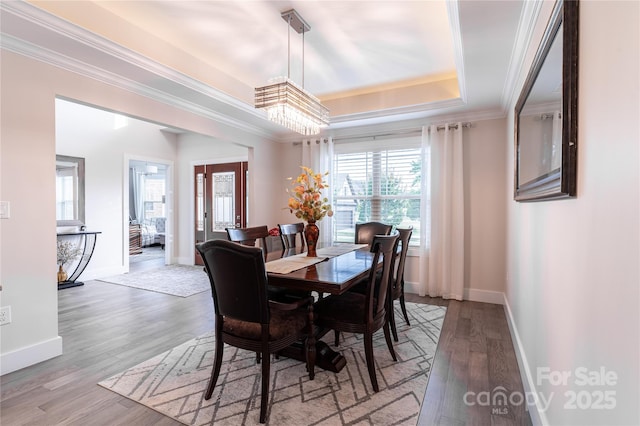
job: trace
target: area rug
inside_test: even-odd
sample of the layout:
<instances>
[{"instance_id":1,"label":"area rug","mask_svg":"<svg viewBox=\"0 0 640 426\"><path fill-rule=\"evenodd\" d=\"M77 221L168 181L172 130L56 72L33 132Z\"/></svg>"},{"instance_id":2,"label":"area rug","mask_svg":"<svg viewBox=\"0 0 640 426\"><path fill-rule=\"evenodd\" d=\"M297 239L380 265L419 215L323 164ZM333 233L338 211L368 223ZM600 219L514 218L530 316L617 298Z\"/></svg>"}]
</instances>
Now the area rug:
<instances>
[{"instance_id":1,"label":"area rug","mask_svg":"<svg viewBox=\"0 0 640 426\"><path fill-rule=\"evenodd\" d=\"M209 279L202 266L176 265L165 266L155 269L136 272L100 279L102 281L157 292L184 297L210 290Z\"/></svg>"},{"instance_id":2,"label":"area rug","mask_svg":"<svg viewBox=\"0 0 640 426\"><path fill-rule=\"evenodd\" d=\"M282 357L276 359L272 357L269 407L267 423L273 425L345 425L349 424L386 425L416 425L424 396L446 310L441 306L407 303L411 326L398 322L398 342L393 343L399 361L392 361L381 330L374 337L374 350L380 393L373 392L366 366L362 336L342 332L343 341L337 349L348 360L346 365L338 374L317 368L314 381L309 380L304 363ZM225 345L223 363L218 383L210 400L203 399L214 359L214 338L212 333L198 337L103 381L98 384L188 425L259 425L261 366L256 363L255 353L241 350ZM329 333L324 340L332 346L333 333ZM397 318L402 318L402 314L398 311Z\"/></svg>"},{"instance_id":3,"label":"area rug","mask_svg":"<svg viewBox=\"0 0 640 426\"><path fill-rule=\"evenodd\" d=\"M151 260L164 259L166 253L158 246L149 247L143 248L142 252L137 254L131 255L129 257L129 262L130 264L148 261Z\"/></svg>"}]
</instances>

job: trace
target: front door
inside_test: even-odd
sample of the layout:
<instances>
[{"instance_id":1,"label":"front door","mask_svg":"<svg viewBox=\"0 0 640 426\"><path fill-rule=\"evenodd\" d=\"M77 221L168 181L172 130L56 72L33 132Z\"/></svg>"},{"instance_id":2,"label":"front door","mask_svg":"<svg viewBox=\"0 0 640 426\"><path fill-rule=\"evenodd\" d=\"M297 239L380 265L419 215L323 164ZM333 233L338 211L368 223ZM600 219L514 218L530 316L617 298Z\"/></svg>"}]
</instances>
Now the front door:
<instances>
[{"instance_id":1,"label":"front door","mask_svg":"<svg viewBox=\"0 0 640 426\"><path fill-rule=\"evenodd\" d=\"M247 162L231 163L195 166L195 239L196 243L222 237L226 239L225 229L229 227L246 227L246 186ZM196 249L195 261L196 265L203 265L203 261Z\"/></svg>"}]
</instances>

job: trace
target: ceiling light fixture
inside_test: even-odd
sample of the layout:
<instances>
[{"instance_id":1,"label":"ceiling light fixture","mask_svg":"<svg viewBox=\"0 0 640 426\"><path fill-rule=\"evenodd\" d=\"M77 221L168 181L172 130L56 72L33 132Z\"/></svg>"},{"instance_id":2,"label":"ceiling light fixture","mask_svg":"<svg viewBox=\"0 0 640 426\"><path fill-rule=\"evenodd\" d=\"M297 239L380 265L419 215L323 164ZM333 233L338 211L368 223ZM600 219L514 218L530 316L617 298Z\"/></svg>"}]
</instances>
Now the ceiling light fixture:
<instances>
[{"instance_id":1,"label":"ceiling light fixture","mask_svg":"<svg viewBox=\"0 0 640 426\"><path fill-rule=\"evenodd\" d=\"M320 133L320 127L329 124L329 110L314 96L304 89L304 33L310 30L310 27L295 10L293 9L281 13L282 18L288 22L288 76L276 78L267 85L255 89L255 108L264 108L270 121L277 123L303 135L314 135ZM290 80L290 27L302 34L302 88Z\"/></svg>"}]
</instances>

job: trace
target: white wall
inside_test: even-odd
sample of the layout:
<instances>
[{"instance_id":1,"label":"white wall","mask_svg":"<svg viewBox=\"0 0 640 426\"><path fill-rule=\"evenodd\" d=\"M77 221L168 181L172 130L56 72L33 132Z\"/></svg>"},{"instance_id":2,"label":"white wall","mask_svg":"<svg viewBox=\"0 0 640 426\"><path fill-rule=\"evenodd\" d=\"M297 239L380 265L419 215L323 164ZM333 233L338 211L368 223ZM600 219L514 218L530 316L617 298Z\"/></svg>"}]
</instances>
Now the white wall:
<instances>
[{"instance_id":1,"label":"white wall","mask_svg":"<svg viewBox=\"0 0 640 426\"><path fill-rule=\"evenodd\" d=\"M0 375L47 359L60 354L62 350L62 341L58 335L56 267L55 174L55 97L60 96L137 117L206 135L230 142L240 141L253 149L253 155L260 159L253 168L251 200L252 216L260 216L270 223L275 223L276 207L270 199L270 192L276 179L270 171L277 160L278 145L213 121L203 116L192 114L88 78L3 50L1 65L1 91L0 200L11 202L11 219L0 220L0 278L2 286L0 305L12 307L12 323L0 328ZM106 171L101 164L92 164L101 171L97 175L103 177ZM176 221L183 216L178 212ZM101 190L99 181L97 190Z\"/></svg>"},{"instance_id":2,"label":"white wall","mask_svg":"<svg viewBox=\"0 0 640 426\"><path fill-rule=\"evenodd\" d=\"M640 2L580 2L578 134L578 191L576 199L529 203L509 201L507 211L508 229L507 252L507 300L512 318L518 353L526 374L525 386L539 396L552 399L550 408L532 412L534 422L558 425L640 425L639 407L640 311L639 234L640 201L639 154L639 30ZM601 368L616 375L615 384L595 386L581 385L575 372L580 367L597 375ZM570 373L565 385L554 385L538 376L538 369ZM593 409L588 403L597 401L604 391L613 392L614 409ZM568 409L572 392L586 408ZM508 144L507 169L513 169L513 147ZM505 136L511 140L513 133L513 113ZM512 201L513 178L504 189ZM543 26L548 14L538 19Z\"/></svg>"},{"instance_id":3,"label":"white wall","mask_svg":"<svg viewBox=\"0 0 640 426\"><path fill-rule=\"evenodd\" d=\"M504 134L506 127L506 119L475 121L472 128L464 130L463 144L464 160L465 244L465 300L473 300L494 303L502 303L505 286L506 230L506 200L503 189L505 181L509 180L510 174L505 166L508 149L505 143Z\"/></svg>"},{"instance_id":4,"label":"white wall","mask_svg":"<svg viewBox=\"0 0 640 426\"><path fill-rule=\"evenodd\" d=\"M126 126L114 129L114 113L59 99L55 101L56 109L56 154L69 155L85 158L85 203L86 215L85 222L89 230L100 231L93 256L80 278L86 280L105 277L122 273L127 271L128 237L128 223L125 219L128 211L128 186L125 181L128 177L128 158L143 158L172 163L176 154L176 138L174 134L160 132L162 126L128 117Z\"/></svg>"}]
</instances>

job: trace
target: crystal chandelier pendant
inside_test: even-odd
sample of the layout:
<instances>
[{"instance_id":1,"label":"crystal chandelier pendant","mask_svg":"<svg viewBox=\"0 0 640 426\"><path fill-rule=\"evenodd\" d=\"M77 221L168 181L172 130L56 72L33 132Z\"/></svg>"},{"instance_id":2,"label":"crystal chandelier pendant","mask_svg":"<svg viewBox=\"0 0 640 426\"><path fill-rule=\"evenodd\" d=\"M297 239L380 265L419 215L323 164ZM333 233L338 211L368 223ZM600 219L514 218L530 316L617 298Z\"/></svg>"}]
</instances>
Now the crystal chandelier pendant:
<instances>
[{"instance_id":1,"label":"crystal chandelier pendant","mask_svg":"<svg viewBox=\"0 0 640 426\"><path fill-rule=\"evenodd\" d=\"M288 77L281 77L264 86L255 89L255 107L265 109L269 120L303 135L315 135L320 133L321 127L329 124L329 110L314 96L296 84ZM303 34L311 29L294 9L282 13L282 17L287 21L290 27ZM303 50L303 74L304 72L304 48Z\"/></svg>"}]
</instances>

